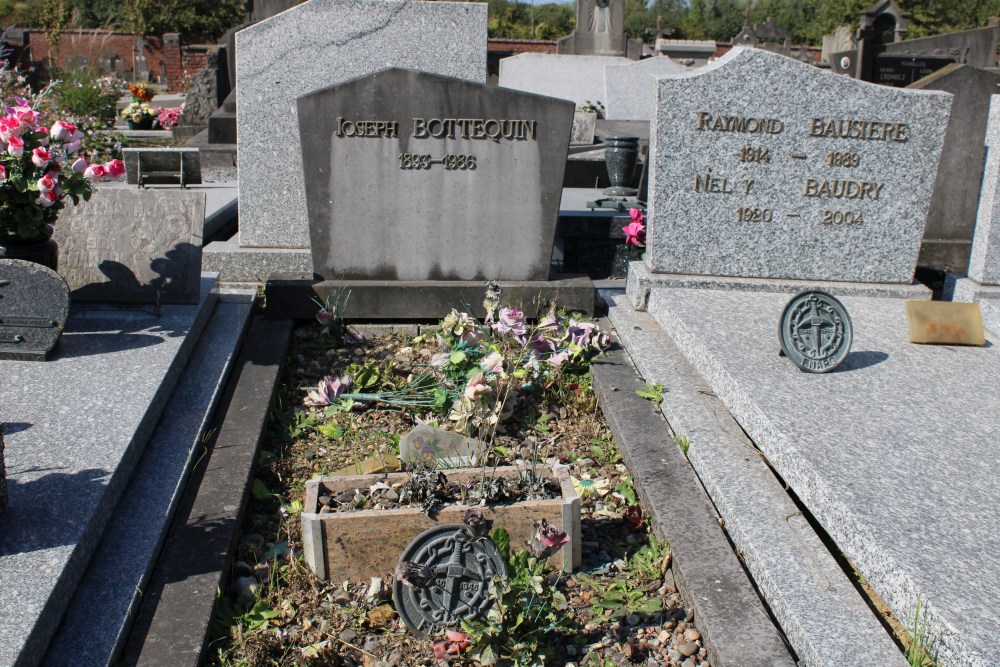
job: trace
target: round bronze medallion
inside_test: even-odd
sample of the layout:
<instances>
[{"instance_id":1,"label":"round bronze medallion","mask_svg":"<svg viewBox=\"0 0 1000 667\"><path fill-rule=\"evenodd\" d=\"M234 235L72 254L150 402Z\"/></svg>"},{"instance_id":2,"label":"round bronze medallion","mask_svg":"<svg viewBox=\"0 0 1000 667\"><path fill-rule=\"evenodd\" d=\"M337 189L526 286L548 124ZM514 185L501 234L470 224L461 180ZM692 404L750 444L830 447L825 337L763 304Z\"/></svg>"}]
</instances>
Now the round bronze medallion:
<instances>
[{"instance_id":1,"label":"round bronze medallion","mask_svg":"<svg viewBox=\"0 0 1000 667\"><path fill-rule=\"evenodd\" d=\"M840 301L824 291L815 290L803 292L793 297L786 306L780 320L779 337L782 350L787 357L804 372L823 373L833 370L845 359L851 348L853 333L852 322L846 309Z\"/></svg>"},{"instance_id":2,"label":"round bronze medallion","mask_svg":"<svg viewBox=\"0 0 1000 667\"><path fill-rule=\"evenodd\" d=\"M458 625L461 620L475 618L488 611L492 603L489 594L489 580L497 574L507 575L507 567L502 555L494 543L486 538L473 538L462 525L444 525L431 528L418 535L403 552L399 562L406 562L428 567L434 572L434 577L423 586L405 584L397 578L394 584L393 595L397 611L407 627L417 636L424 636L440 628Z\"/></svg>"}]
</instances>

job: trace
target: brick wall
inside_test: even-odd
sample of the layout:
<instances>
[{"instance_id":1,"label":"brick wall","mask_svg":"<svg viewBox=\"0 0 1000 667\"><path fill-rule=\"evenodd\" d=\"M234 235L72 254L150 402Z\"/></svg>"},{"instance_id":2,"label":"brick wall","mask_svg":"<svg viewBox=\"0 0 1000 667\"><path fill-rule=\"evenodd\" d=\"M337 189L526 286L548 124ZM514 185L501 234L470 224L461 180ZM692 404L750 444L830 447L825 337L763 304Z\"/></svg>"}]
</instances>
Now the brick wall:
<instances>
[{"instance_id":1,"label":"brick wall","mask_svg":"<svg viewBox=\"0 0 1000 667\"><path fill-rule=\"evenodd\" d=\"M123 63L127 79L132 80L138 54L137 41L133 35L127 33L98 30L71 30L63 33L59 45L59 65L64 66L86 59L89 64L97 67L102 71L107 71L112 58L116 57ZM145 37L145 46L142 54L146 60L146 66L152 80L165 75L170 93L183 90L185 72L192 76L205 68L207 50L216 47L202 44L188 44L180 34L173 33L164 35L149 35ZM44 32L37 29L24 30L24 38L34 61L48 63L53 54Z\"/></svg>"}]
</instances>

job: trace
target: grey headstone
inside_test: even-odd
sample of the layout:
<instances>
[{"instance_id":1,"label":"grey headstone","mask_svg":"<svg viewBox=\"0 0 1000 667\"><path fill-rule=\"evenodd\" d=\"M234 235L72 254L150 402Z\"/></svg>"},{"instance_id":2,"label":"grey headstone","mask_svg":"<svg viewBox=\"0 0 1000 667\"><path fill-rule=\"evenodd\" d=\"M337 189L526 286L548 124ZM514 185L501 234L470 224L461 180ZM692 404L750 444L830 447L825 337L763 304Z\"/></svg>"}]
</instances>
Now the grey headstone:
<instances>
[{"instance_id":1,"label":"grey headstone","mask_svg":"<svg viewBox=\"0 0 1000 667\"><path fill-rule=\"evenodd\" d=\"M95 191L90 201L64 209L56 227L55 237L60 246L59 270L69 283L74 301L190 303L198 303L201 280L201 244L205 213L205 193L175 190L139 190L119 188L101 188Z\"/></svg>"},{"instance_id":2,"label":"grey headstone","mask_svg":"<svg viewBox=\"0 0 1000 667\"><path fill-rule=\"evenodd\" d=\"M479 440L454 431L448 431L421 423L403 436L400 441L400 460L410 463L426 463L434 467L466 467L475 463L477 453L485 451L487 445Z\"/></svg>"},{"instance_id":3,"label":"grey headstone","mask_svg":"<svg viewBox=\"0 0 1000 667\"><path fill-rule=\"evenodd\" d=\"M568 102L410 70L390 69L299 98L298 107L303 150L314 272L325 279L436 280L547 280L573 112ZM411 168L407 155L425 156L423 168ZM468 123L444 123L449 119L468 119ZM371 136L351 136L362 129Z\"/></svg>"},{"instance_id":4,"label":"grey headstone","mask_svg":"<svg viewBox=\"0 0 1000 667\"><path fill-rule=\"evenodd\" d=\"M430 528L416 537L400 556L400 563L409 562L432 569L434 576L426 585L407 585L397 578L394 584L393 597L397 611L407 628L417 636L425 636L446 627L456 627L461 620L470 620L485 614L493 604L489 592L489 580L498 574L507 575L507 566L501 553L492 540L472 538L462 525L444 525Z\"/></svg>"},{"instance_id":5,"label":"grey headstone","mask_svg":"<svg viewBox=\"0 0 1000 667\"><path fill-rule=\"evenodd\" d=\"M69 311L69 288L66 282L59 274L44 266L23 260L9 259L0 259L0 359L21 360L44 360L49 352L54 348L65 325Z\"/></svg>"},{"instance_id":6,"label":"grey headstone","mask_svg":"<svg viewBox=\"0 0 1000 667\"><path fill-rule=\"evenodd\" d=\"M605 92L605 68L610 65L623 65L632 62L625 58L614 56L596 56L523 53L500 60L499 83L501 87L570 100L578 106L588 103L604 102Z\"/></svg>"},{"instance_id":7,"label":"grey headstone","mask_svg":"<svg viewBox=\"0 0 1000 667\"><path fill-rule=\"evenodd\" d=\"M656 77L686 72L687 68L666 56L659 56L624 65L610 65L605 68L605 118L613 120L651 120L655 107Z\"/></svg>"},{"instance_id":8,"label":"grey headstone","mask_svg":"<svg viewBox=\"0 0 1000 667\"><path fill-rule=\"evenodd\" d=\"M140 184L139 174L142 174L142 185L157 184L176 184L189 185L202 183L200 152L198 148L172 147L168 148L123 148L123 159L126 170L126 181L130 184Z\"/></svg>"},{"instance_id":9,"label":"grey headstone","mask_svg":"<svg viewBox=\"0 0 1000 667\"><path fill-rule=\"evenodd\" d=\"M986 132L991 96L1000 92L1000 73L957 64L952 64L912 84L912 89L939 90L952 93L954 97L931 202L918 265L948 272L966 273L968 267L971 240L974 233L985 155Z\"/></svg>"},{"instance_id":10,"label":"grey headstone","mask_svg":"<svg viewBox=\"0 0 1000 667\"><path fill-rule=\"evenodd\" d=\"M833 74L766 51L740 48L702 69L659 79L656 116L651 130L652 165L646 262L652 272L725 276L903 283L912 282L950 107L950 94L874 86ZM835 136L842 128L849 138Z\"/></svg>"},{"instance_id":11,"label":"grey headstone","mask_svg":"<svg viewBox=\"0 0 1000 667\"><path fill-rule=\"evenodd\" d=\"M576 112L574 115L570 142L570 146L592 145L594 141L596 126L597 114L592 112Z\"/></svg>"},{"instance_id":12,"label":"grey headstone","mask_svg":"<svg viewBox=\"0 0 1000 667\"><path fill-rule=\"evenodd\" d=\"M486 83L487 8L485 4L450 2L413 2L370 0L312 0L236 33L237 64L238 136L250 139L237 142L240 173L240 245L259 248L308 248L309 232L302 172L302 149L298 133L295 100L300 96L390 67L406 67Z\"/></svg>"},{"instance_id":13,"label":"grey headstone","mask_svg":"<svg viewBox=\"0 0 1000 667\"><path fill-rule=\"evenodd\" d=\"M642 44L641 40L630 39L624 34L625 0L576 0L576 20L574 32L560 39L557 45L558 54L581 55L631 56L636 59L640 56Z\"/></svg>"},{"instance_id":14,"label":"grey headstone","mask_svg":"<svg viewBox=\"0 0 1000 667\"><path fill-rule=\"evenodd\" d=\"M986 161L982 181L982 189L979 203L968 271L968 276L983 285L1000 285L1000 199L997 195L1000 184L1000 95L992 95L986 134Z\"/></svg>"}]
</instances>

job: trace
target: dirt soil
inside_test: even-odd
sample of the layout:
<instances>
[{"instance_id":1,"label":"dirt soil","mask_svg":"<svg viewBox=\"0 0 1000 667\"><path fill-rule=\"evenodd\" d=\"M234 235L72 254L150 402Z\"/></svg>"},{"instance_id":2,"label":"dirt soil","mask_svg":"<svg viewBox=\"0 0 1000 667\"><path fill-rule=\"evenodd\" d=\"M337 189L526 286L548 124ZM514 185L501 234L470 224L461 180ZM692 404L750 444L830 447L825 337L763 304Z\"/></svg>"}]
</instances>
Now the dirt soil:
<instances>
[{"instance_id":1,"label":"dirt soil","mask_svg":"<svg viewBox=\"0 0 1000 667\"><path fill-rule=\"evenodd\" d=\"M256 469L252 496L228 585L217 601L209 663L228 666L317 665L383 667L460 664L474 664L463 654L435 658L434 644L445 637L414 638L396 614L391 599L392 573L373 581L328 582L315 577L301 558L300 518L306 481L377 456L398 453L399 438L419 423L436 421L431 413L361 401L344 411L305 405L305 396L325 376L342 374L349 365L375 361L396 381L419 370L438 349L433 336L393 333L366 338L354 333L339 345L315 324L298 327ZM582 499L583 565L570 576L550 572L547 580L567 597L570 630L553 631L543 641L554 654L545 665L616 666L708 665L696 619L678 594L670 566L670 547L653 539L626 469L593 394L589 372L565 377L521 399L503 433L497 433L490 464L552 457L568 465ZM518 662L506 655L508 666L540 664L527 655Z\"/></svg>"}]
</instances>

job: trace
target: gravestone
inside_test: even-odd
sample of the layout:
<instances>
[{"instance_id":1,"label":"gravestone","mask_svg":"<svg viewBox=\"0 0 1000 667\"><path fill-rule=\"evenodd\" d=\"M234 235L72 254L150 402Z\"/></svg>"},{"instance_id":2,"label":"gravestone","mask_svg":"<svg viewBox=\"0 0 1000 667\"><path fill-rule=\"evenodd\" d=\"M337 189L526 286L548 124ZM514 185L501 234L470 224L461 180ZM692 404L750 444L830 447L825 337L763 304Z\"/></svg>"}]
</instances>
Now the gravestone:
<instances>
[{"instance_id":1,"label":"gravestone","mask_svg":"<svg viewBox=\"0 0 1000 667\"><path fill-rule=\"evenodd\" d=\"M182 147L171 147L169 148L126 148L122 150L127 183L142 186L152 184L178 184L184 187L193 184L202 184L200 151L198 148Z\"/></svg>"},{"instance_id":2,"label":"gravestone","mask_svg":"<svg viewBox=\"0 0 1000 667\"><path fill-rule=\"evenodd\" d=\"M394 68L300 97L298 107L314 272L326 280L547 280L574 106L563 101L426 73Z\"/></svg>"},{"instance_id":3,"label":"gravestone","mask_svg":"<svg viewBox=\"0 0 1000 667\"><path fill-rule=\"evenodd\" d=\"M578 107L588 103L605 102L605 68L611 65L627 65L630 61L624 57L524 53L500 60L499 86L573 101Z\"/></svg>"},{"instance_id":4,"label":"gravestone","mask_svg":"<svg viewBox=\"0 0 1000 667\"><path fill-rule=\"evenodd\" d=\"M660 76L686 72L687 68L666 56L645 59L635 63L619 65L610 65L605 68L605 118L612 120L651 120L654 109L656 78Z\"/></svg>"},{"instance_id":5,"label":"gravestone","mask_svg":"<svg viewBox=\"0 0 1000 667\"><path fill-rule=\"evenodd\" d=\"M597 112L585 112L577 111L574 115L571 133L570 146L589 146L594 144L597 116Z\"/></svg>"},{"instance_id":6,"label":"gravestone","mask_svg":"<svg viewBox=\"0 0 1000 667\"><path fill-rule=\"evenodd\" d=\"M22 260L10 259L0 259L0 359L44 361L50 351L54 348L65 325L69 311L69 289L65 280L57 273L42 265Z\"/></svg>"},{"instance_id":7,"label":"gravestone","mask_svg":"<svg viewBox=\"0 0 1000 667\"><path fill-rule=\"evenodd\" d=\"M170 190L135 190L120 188L100 188L95 191L90 201L63 210L54 235L60 246L59 270L70 286L74 301L161 303L198 303L201 280L201 244L205 213L205 193Z\"/></svg>"},{"instance_id":8,"label":"gravestone","mask_svg":"<svg viewBox=\"0 0 1000 667\"><path fill-rule=\"evenodd\" d=\"M587 55L626 56L634 60L640 59L643 41L629 38L624 34L625 0L576 0L576 20L574 32L558 40L556 53L568 55Z\"/></svg>"},{"instance_id":9,"label":"gravestone","mask_svg":"<svg viewBox=\"0 0 1000 667\"><path fill-rule=\"evenodd\" d=\"M944 143L918 262L919 266L950 272L964 273L968 268L969 257L979 201L985 154L985 139L991 96L1000 93L1000 73L958 64L951 64L912 84L913 89L946 91L953 94L951 113L944 138Z\"/></svg>"},{"instance_id":10,"label":"gravestone","mask_svg":"<svg viewBox=\"0 0 1000 667\"><path fill-rule=\"evenodd\" d=\"M487 445L479 440L454 431L448 431L425 424L419 424L401 438L399 445L400 450L399 459L408 463L421 463L436 467L466 467L476 464L476 457L478 453L487 451Z\"/></svg>"},{"instance_id":11,"label":"gravestone","mask_svg":"<svg viewBox=\"0 0 1000 667\"><path fill-rule=\"evenodd\" d=\"M302 153L294 100L300 96L390 67L408 67L478 82L486 82L487 5L475 3L344 0L311 0L236 33L238 132L238 158L240 169L240 248L284 250L277 253L261 252L259 260L219 256L224 279L239 278L234 272L243 272L243 279L259 279L285 264L288 270L308 270L309 230L303 184Z\"/></svg>"},{"instance_id":12,"label":"gravestone","mask_svg":"<svg viewBox=\"0 0 1000 667\"><path fill-rule=\"evenodd\" d=\"M735 49L715 63L692 72L659 78L656 115L651 132L653 162L650 185L649 241L645 262L651 272L782 279L800 279L911 284L949 113L950 94L890 89L857 82L759 49Z\"/></svg>"}]
</instances>

